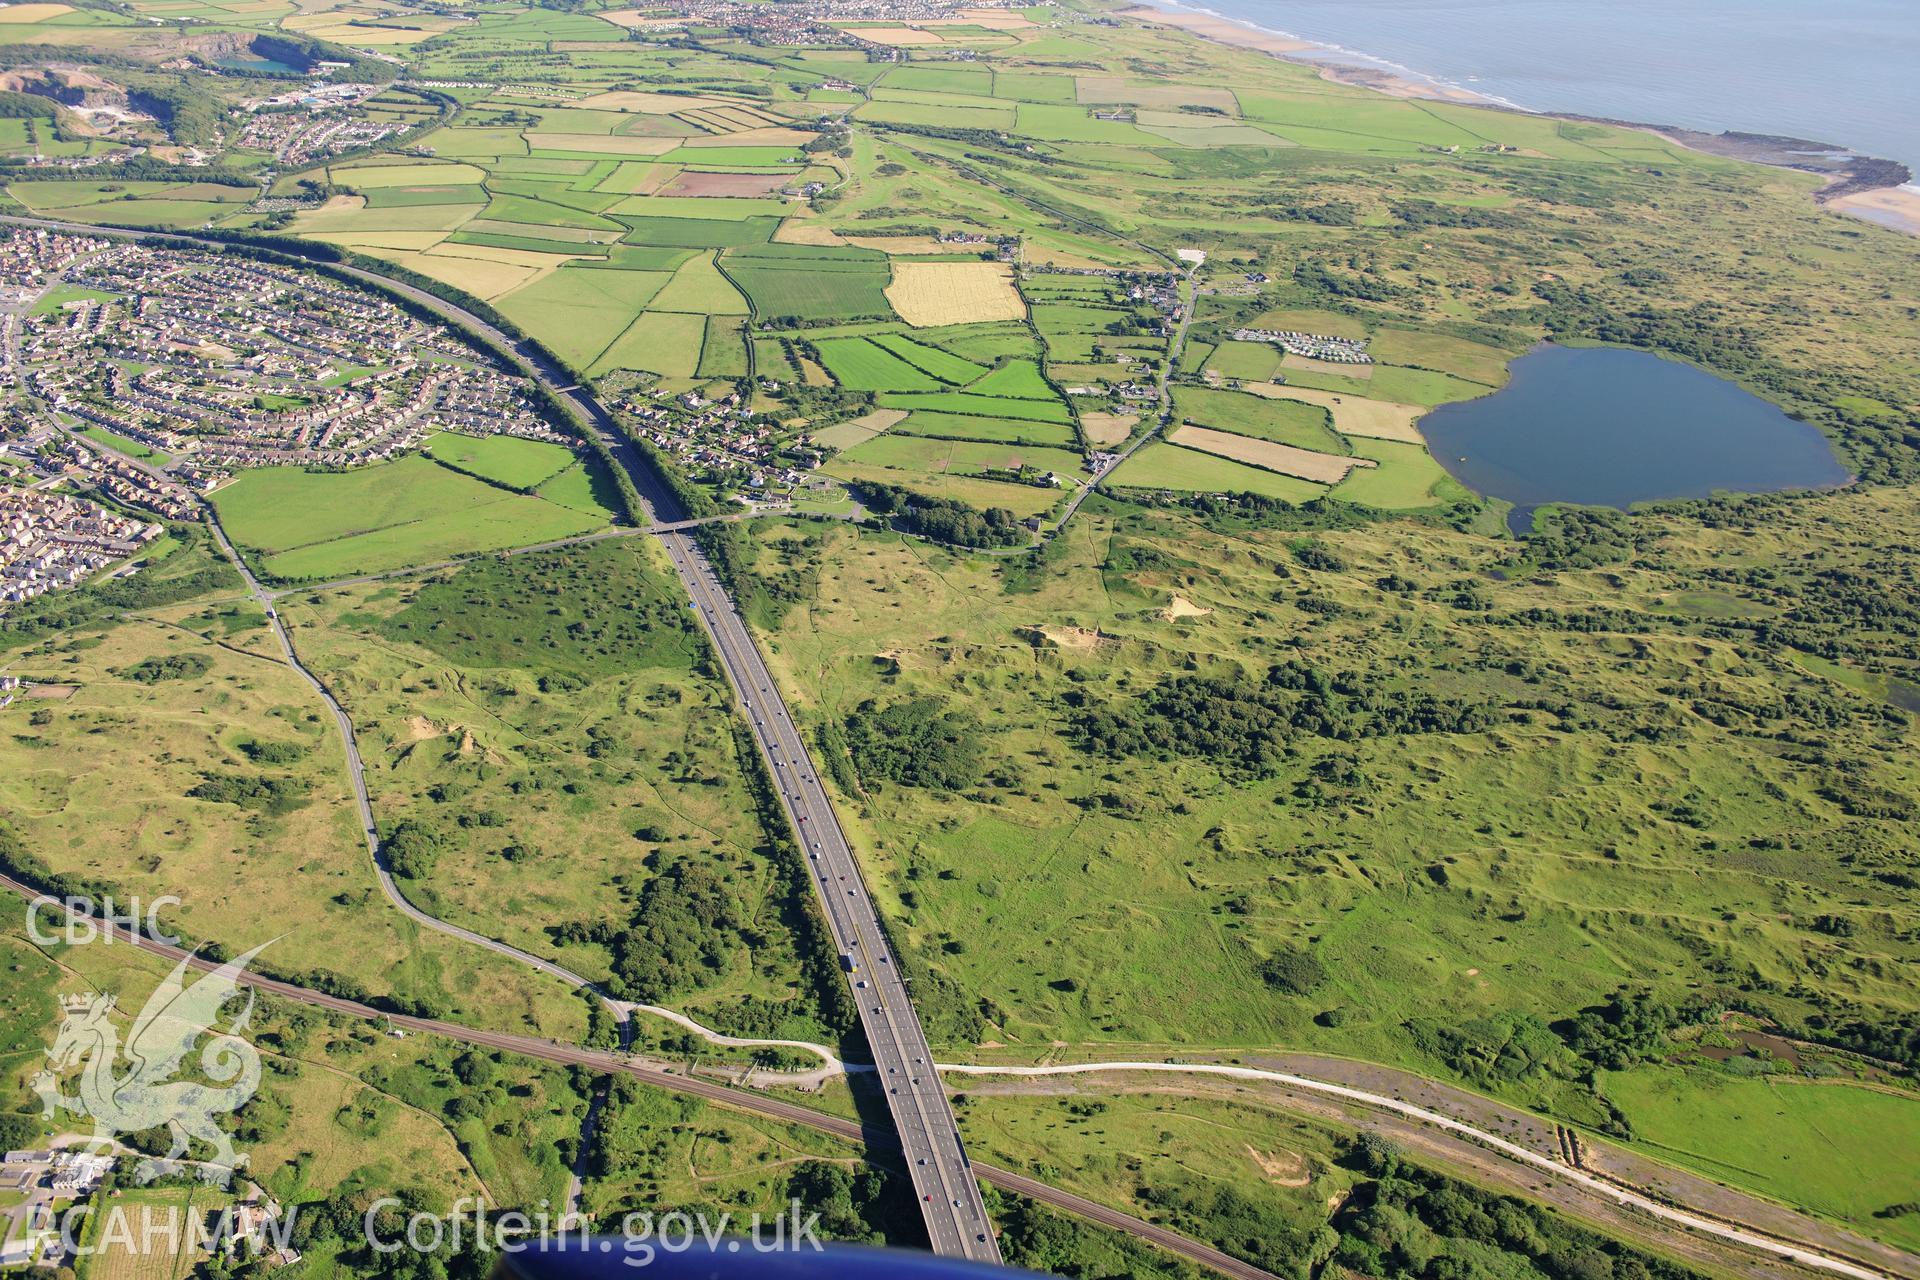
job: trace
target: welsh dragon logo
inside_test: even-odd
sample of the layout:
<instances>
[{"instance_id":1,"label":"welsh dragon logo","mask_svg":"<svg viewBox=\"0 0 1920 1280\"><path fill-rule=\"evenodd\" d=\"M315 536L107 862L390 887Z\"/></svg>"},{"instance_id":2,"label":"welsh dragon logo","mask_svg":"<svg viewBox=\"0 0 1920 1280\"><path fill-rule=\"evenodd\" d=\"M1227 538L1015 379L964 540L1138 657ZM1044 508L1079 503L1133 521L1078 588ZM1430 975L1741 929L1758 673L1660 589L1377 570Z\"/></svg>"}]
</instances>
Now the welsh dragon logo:
<instances>
[{"instance_id":1,"label":"welsh dragon logo","mask_svg":"<svg viewBox=\"0 0 1920 1280\"><path fill-rule=\"evenodd\" d=\"M259 1088L261 1067L258 1051L242 1037L255 1006L253 993L223 1029L216 1029L224 1007L239 991L241 974L265 943L187 985L188 961L184 959L151 995L129 1029L124 1048L111 1015L117 1001L111 994L62 998L66 1014L48 1056L52 1064L32 1079L48 1119L69 1111L92 1121L94 1148L111 1148L117 1135L167 1128L171 1147L164 1156L142 1160L134 1173L140 1184L183 1166L192 1138L213 1149L211 1158L197 1162L201 1178L223 1185L248 1161L214 1120L243 1106ZM182 1065L199 1044L198 1071L180 1079ZM78 1094L61 1093L61 1078L77 1070Z\"/></svg>"}]
</instances>

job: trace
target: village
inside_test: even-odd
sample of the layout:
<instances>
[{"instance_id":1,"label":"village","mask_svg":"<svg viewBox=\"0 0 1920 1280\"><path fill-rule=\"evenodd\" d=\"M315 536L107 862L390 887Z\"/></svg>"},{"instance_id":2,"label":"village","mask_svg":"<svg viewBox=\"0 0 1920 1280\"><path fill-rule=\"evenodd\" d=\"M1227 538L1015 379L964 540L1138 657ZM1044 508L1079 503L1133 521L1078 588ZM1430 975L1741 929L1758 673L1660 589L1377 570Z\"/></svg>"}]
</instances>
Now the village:
<instances>
[{"instance_id":1,"label":"village","mask_svg":"<svg viewBox=\"0 0 1920 1280\"><path fill-rule=\"evenodd\" d=\"M674 15L650 20L649 25L658 27L689 23L745 31L756 44L779 46L815 46L825 43L841 43L869 49L873 54L892 60L898 52L888 46L865 39L857 28L848 31L829 24L882 23L894 26L922 21L952 20L957 12L1012 7L998 2L969 3L964 0L810 0L772 5L744 0L681 0L661 8L661 13Z\"/></svg>"},{"instance_id":2,"label":"village","mask_svg":"<svg viewBox=\"0 0 1920 1280\"><path fill-rule=\"evenodd\" d=\"M70 587L132 555L161 534L161 525L115 514L99 504L75 496L13 486L0 487L0 604L19 603L60 587Z\"/></svg>"},{"instance_id":3,"label":"village","mask_svg":"<svg viewBox=\"0 0 1920 1280\"><path fill-rule=\"evenodd\" d=\"M694 391L671 397L656 389L635 389L611 401L628 430L646 440L704 483L735 491L738 504L753 507L784 505L797 491L812 489L825 494L839 489L835 483L810 474L825 455L795 442L796 431L781 428L772 415L756 415L739 393L730 391L710 401Z\"/></svg>"},{"instance_id":4,"label":"village","mask_svg":"<svg viewBox=\"0 0 1920 1280\"><path fill-rule=\"evenodd\" d=\"M15 377L56 424L134 459L162 466L175 478L206 492L242 468L277 465L349 467L391 460L437 429L570 442L540 416L525 390L447 332L362 291L324 283L289 268L189 251L113 244L68 267L63 284L19 320L17 342L6 343L0 374Z\"/></svg>"},{"instance_id":5,"label":"village","mask_svg":"<svg viewBox=\"0 0 1920 1280\"><path fill-rule=\"evenodd\" d=\"M573 447L579 442L550 426L519 379L506 375L449 330L423 321L376 295L282 266L224 255L22 229L0 240L0 609L79 583L125 562L163 532L163 522L201 519L201 499L244 469L273 466L343 469L392 461L437 432L510 436Z\"/></svg>"},{"instance_id":6,"label":"village","mask_svg":"<svg viewBox=\"0 0 1920 1280\"><path fill-rule=\"evenodd\" d=\"M353 109L381 91L384 85L344 83L303 85L297 90L238 104L248 116L238 141L241 147L270 153L281 166L294 167L372 146L405 131L409 126L401 121L376 119L353 113Z\"/></svg>"}]
</instances>

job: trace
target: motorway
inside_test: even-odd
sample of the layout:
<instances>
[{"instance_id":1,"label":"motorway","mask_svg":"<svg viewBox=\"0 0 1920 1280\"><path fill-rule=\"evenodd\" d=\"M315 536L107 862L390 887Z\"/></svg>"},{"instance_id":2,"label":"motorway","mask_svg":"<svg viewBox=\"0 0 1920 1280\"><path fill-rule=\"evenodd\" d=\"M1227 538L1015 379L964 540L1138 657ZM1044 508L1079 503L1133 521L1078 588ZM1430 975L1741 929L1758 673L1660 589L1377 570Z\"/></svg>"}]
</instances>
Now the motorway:
<instances>
[{"instance_id":1,"label":"motorway","mask_svg":"<svg viewBox=\"0 0 1920 1280\"><path fill-rule=\"evenodd\" d=\"M754 736L814 875L810 876L854 990L861 1022L924 1216L931 1246L937 1255L998 1263L1001 1257L979 1188L911 998L887 947L860 871L790 714L730 597L684 524L689 517L651 465L617 429L605 408L585 389L572 384L538 347L516 341L476 315L414 287L351 266L335 268L383 291L405 296L496 347L583 417L630 476L653 525L682 526L659 533L754 728ZM287 658L329 705L344 739L364 834L387 896L421 924L459 936L579 987L588 983L560 966L429 916L408 904L385 866L350 722L330 692L300 665L269 594L255 579L215 523L215 535L266 612ZM187 240L192 236L130 233L30 219L5 218L0 221L56 227L73 233Z\"/></svg>"},{"instance_id":2,"label":"motorway","mask_svg":"<svg viewBox=\"0 0 1920 1280\"><path fill-rule=\"evenodd\" d=\"M398 1028L557 1063L631 1075L653 1086L830 1134L880 1150L894 1149L888 1135L801 1105L691 1077L631 1055L424 1018L386 1013L357 1002L252 973L241 973L240 983L293 1001ZM1870 1245L1876 1261L1855 1260L1845 1253L1801 1244L1797 1239L1744 1230L1737 1222L1687 1214L1662 1201L1647 1202L1629 1189L1579 1176L1576 1182L1636 1208L1645 1218L1664 1220L1693 1235L1745 1245L1756 1252L1849 1280L1920 1280L1912 1255L1856 1237L1854 1243ZM1053 1067L949 1066L948 1071L984 1075L1051 1076L1104 1072L1173 1073L1202 1072L1252 1080L1283 1081L1410 1117L1500 1151L1512 1145L1494 1132L1464 1125L1452 1117L1387 1096L1284 1073L1245 1068L1163 1062L1061 1064ZM1271 1273L1172 1231L1047 1184L986 1164L975 1164L972 1171L984 1181L1144 1240L1237 1280L1274 1280ZM135 933L111 920L94 922L111 938L206 972L219 967L216 961ZM1731 1269L1760 1274L1806 1274L1802 1272L1763 1272L1722 1256L1697 1259L1711 1272ZM31 900L39 896L31 886L0 872L0 886ZM1567 1177L1567 1169L1523 1155L1521 1160L1541 1172ZM1657 1237L1644 1242L1659 1247Z\"/></svg>"},{"instance_id":3,"label":"motorway","mask_svg":"<svg viewBox=\"0 0 1920 1280\"><path fill-rule=\"evenodd\" d=\"M809 755L770 674L730 599L692 538L682 531L663 535L664 544L716 644L724 668L752 722L753 731L807 859L809 876L822 900L827 921L855 989L861 1021L923 1212L935 1253L997 1263L1000 1255L958 1128L922 1028L855 861Z\"/></svg>"},{"instance_id":4,"label":"motorway","mask_svg":"<svg viewBox=\"0 0 1920 1280\"><path fill-rule=\"evenodd\" d=\"M251 972L240 973L240 984L298 1003L321 1008L402 1031L434 1035L461 1043L600 1072L630 1075L654 1087L824 1133L882 1152L893 1149L889 1134L878 1133L855 1120L824 1114L811 1108L648 1065L628 1054L407 1015L391 1014L357 1002ZM1153 1244L1235 1280L1279 1280L1272 1273L1175 1232L1025 1176L987 1165L976 1165L972 1172L991 1184ZM109 919L94 922L113 941L128 944L176 963L183 960L199 971L212 971L220 966L216 961L174 945L158 942ZM31 901L41 896L33 887L0 872L0 887Z\"/></svg>"},{"instance_id":5,"label":"motorway","mask_svg":"<svg viewBox=\"0 0 1920 1280\"><path fill-rule=\"evenodd\" d=\"M382 290L413 298L458 326L480 335L583 415L627 471L705 626L744 709L803 849L837 948L857 966L850 974L859 1013L936 1254L988 1261L1000 1260L975 1176L1153 1242L1230 1275L1256 1280L1268 1274L1168 1231L1026 1178L969 1162L910 997L889 951L857 864L790 715L730 598L687 528L693 523L644 457L616 431L603 405L566 379L537 348L523 347L471 313L417 289L356 268L338 268ZM552 1060L630 1072L659 1085L870 1142L859 1126L789 1104L638 1066L618 1055L424 1020L393 1017L393 1023ZM330 692L300 664L268 593L252 576L216 525L215 534L268 614L286 657L330 706L345 741L363 826L387 895L417 922L514 958L577 987L587 980L553 963L427 915L406 903L382 863L351 725ZM1893 1274L1818 1250L1802 1248L1629 1196L1597 1182L1589 1189L1700 1233L1855 1280ZM366 1007L264 979L255 984L293 998L362 1016L385 1017ZM2 216L0 223L49 226L78 233L147 238L143 233ZM1293 1077L1293 1083L1391 1109L1407 1110L1377 1096ZM1493 1135L1451 1125L1498 1149ZM173 232L156 238L193 239Z\"/></svg>"}]
</instances>

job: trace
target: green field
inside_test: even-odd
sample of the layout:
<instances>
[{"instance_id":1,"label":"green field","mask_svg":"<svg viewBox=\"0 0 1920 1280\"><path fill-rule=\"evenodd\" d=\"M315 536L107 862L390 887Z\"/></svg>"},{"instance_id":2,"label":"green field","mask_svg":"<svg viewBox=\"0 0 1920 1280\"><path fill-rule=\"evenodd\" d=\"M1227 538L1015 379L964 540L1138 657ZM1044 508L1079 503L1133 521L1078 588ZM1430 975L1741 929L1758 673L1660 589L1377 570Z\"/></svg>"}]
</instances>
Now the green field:
<instances>
[{"instance_id":1,"label":"green field","mask_svg":"<svg viewBox=\"0 0 1920 1280\"><path fill-rule=\"evenodd\" d=\"M745 315L748 310L747 302L720 271L714 253L696 255L679 267L674 276L652 299L649 305L651 310L720 315Z\"/></svg>"},{"instance_id":2,"label":"green field","mask_svg":"<svg viewBox=\"0 0 1920 1280\"><path fill-rule=\"evenodd\" d=\"M941 349L915 340L902 334L883 334L870 339L874 344L945 383L962 386L984 376L989 371L980 365ZM1007 391L997 391L992 394L1014 394ZM911 390L915 388L900 387L887 389Z\"/></svg>"},{"instance_id":3,"label":"green field","mask_svg":"<svg viewBox=\"0 0 1920 1280\"><path fill-rule=\"evenodd\" d=\"M1625 1114L1640 1142L1654 1154L1707 1175L1845 1221L1870 1234L1887 1236L1909 1249L1920 1247L1920 1222L1910 1213L1876 1218L1875 1214L1896 1201L1898 1188L1920 1185L1920 1096L1840 1083L1777 1078L1738 1078L1717 1070L1649 1066L1626 1072L1606 1072L1598 1082L1600 1091Z\"/></svg>"},{"instance_id":4,"label":"green field","mask_svg":"<svg viewBox=\"0 0 1920 1280\"><path fill-rule=\"evenodd\" d=\"M889 433L859 445L841 456L848 463L957 474L978 474L990 470L1015 470L1025 467L1072 477L1079 473L1080 456L1062 449L913 437Z\"/></svg>"},{"instance_id":5,"label":"green field","mask_svg":"<svg viewBox=\"0 0 1920 1280\"><path fill-rule=\"evenodd\" d=\"M674 378L690 378L696 375L706 338L707 318L702 315L648 311L640 315L610 343L589 368L592 377L615 368L643 370Z\"/></svg>"},{"instance_id":6,"label":"green field","mask_svg":"<svg viewBox=\"0 0 1920 1280\"><path fill-rule=\"evenodd\" d=\"M134 440L96 425L89 425L79 430L79 434L104 445L135 460L165 464L167 456L158 450Z\"/></svg>"},{"instance_id":7,"label":"green field","mask_svg":"<svg viewBox=\"0 0 1920 1280\"><path fill-rule=\"evenodd\" d=\"M1030 360L1016 358L1008 360L968 388L975 394L1002 397L1053 400L1058 394L1041 372L1038 364Z\"/></svg>"},{"instance_id":8,"label":"green field","mask_svg":"<svg viewBox=\"0 0 1920 1280\"><path fill-rule=\"evenodd\" d=\"M681 217L650 216L630 219L625 241L637 245L692 248L717 248L766 243L779 221L773 218L753 218L730 220L699 216L697 212L693 215Z\"/></svg>"},{"instance_id":9,"label":"green field","mask_svg":"<svg viewBox=\"0 0 1920 1280\"><path fill-rule=\"evenodd\" d=\"M941 381L923 369L906 361L874 340L863 338L817 339L814 345L823 364L841 386L853 391L934 391L942 386Z\"/></svg>"},{"instance_id":10,"label":"green field","mask_svg":"<svg viewBox=\"0 0 1920 1280\"><path fill-rule=\"evenodd\" d=\"M499 435L477 437L443 432L429 438L424 450L436 460L484 479L519 489L533 489L575 463L572 451L556 444Z\"/></svg>"},{"instance_id":11,"label":"green field","mask_svg":"<svg viewBox=\"0 0 1920 1280\"><path fill-rule=\"evenodd\" d=\"M1175 391L1174 406L1181 420L1206 427L1325 453L1349 453L1348 442L1330 429L1327 411L1319 406L1291 401L1266 399L1249 394L1180 385Z\"/></svg>"},{"instance_id":12,"label":"green field","mask_svg":"<svg viewBox=\"0 0 1920 1280\"><path fill-rule=\"evenodd\" d=\"M1356 468L1330 492L1332 497L1372 507L1393 510L1426 508L1464 492L1422 445L1352 437L1348 441L1354 454L1377 461L1377 468Z\"/></svg>"},{"instance_id":13,"label":"green field","mask_svg":"<svg viewBox=\"0 0 1920 1280\"><path fill-rule=\"evenodd\" d=\"M916 409L894 431L906 434L990 441L1012 441L1072 447L1076 441L1073 431L1064 424L1019 419L952 414Z\"/></svg>"},{"instance_id":14,"label":"green field","mask_svg":"<svg viewBox=\"0 0 1920 1280\"><path fill-rule=\"evenodd\" d=\"M71 303L79 301L108 301L116 296L105 291L67 284L56 284L46 289L28 310L28 314L34 316L46 316L60 311Z\"/></svg>"},{"instance_id":15,"label":"green field","mask_svg":"<svg viewBox=\"0 0 1920 1280\"><path fill-rule=\"evenodd\" d=\"M669 285L674 277L663 271L586 270L563 267L498 299L496 304L505 315L530 331L546 335L547 344L560 356L582 369L590 364L627 328L656 295Z\"/></svg>"},{"instance_id":16,"label":"green field","mask_svg":"<svg viewBox=\"0 0 1920 1280\"><path fill-rule=\"evenodd\" d=\"M1280 349L1269 344L1234 341L1230 340L1219 344L1204 361L1205 365L1226 377L1248 381L1269 381L1280 371L1282 353Z\"/></svg>"},{"instance_id":17,"label":"green field","mask_svg":"<svg viewBox=\"0 0 1920 1280\"><path fill-rule=\"evenodd\" d=\"M902 392L881 394L880 401L884 406L917 410L1064 424L1071 421L1071 412L1061 400L1014 399L988 394L977 394L970 388L967 392Z\"/></svg>"},{"instance_id":18,"label":"green field","mask_svg":"<svg viewBox=\"0 0 1920 1280\"><path fill-rule=\"evenodd\" d=\"M296 581L384 571L569 536L603 527L607 520L534 497L513 494L413 455L393 462L337 474L282 468L248 471L211 498L225 529L268 575Z\"/></svg>"},{"instance_id":19,"label":"green field","mask_svg":"<svg viewBox=\"0 0 1920 1280\"><path fill-rule=\"evenodd\" d=\"M762 317L787 317L808 320L829 320L892 316L892 309L884 294L889 278L884 262L870 266L836 263L816 268L800 265L790 267L761 259L730 261L727 271L753 302L756 314Z\"/></svg>"}]
</instances>

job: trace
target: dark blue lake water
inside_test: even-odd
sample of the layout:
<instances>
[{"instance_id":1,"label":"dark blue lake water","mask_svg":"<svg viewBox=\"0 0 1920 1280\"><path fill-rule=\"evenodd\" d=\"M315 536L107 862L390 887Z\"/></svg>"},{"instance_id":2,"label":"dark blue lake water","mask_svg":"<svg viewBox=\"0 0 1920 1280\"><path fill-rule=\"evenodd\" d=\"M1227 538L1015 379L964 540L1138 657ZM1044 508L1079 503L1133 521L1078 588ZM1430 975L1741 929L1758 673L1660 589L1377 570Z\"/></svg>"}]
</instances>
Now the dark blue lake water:
<instances>
[{"instance_id":1,"label":"dark blue lake water","mask_svg":"<svg viewBox=\"0 0 1920 1280\"><path fill-rule=\"evenodd\" d=\"M1510 525L1518 532L1529 528L1534 507L1556 501L1620 507L1655 499L1707 496L1717 490L1748 492L1836 486L1851 478L1822 433L1736 385L1691 366L1630 349L1542 346L1512 362L1510 383L1494 395L1437 408L1419 423L1435 456L1452 475L1477 492L1515 503Z\"/></svg>"}]
</instances>

